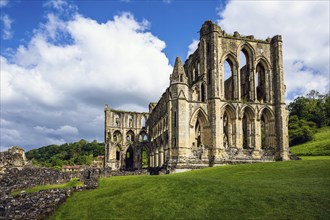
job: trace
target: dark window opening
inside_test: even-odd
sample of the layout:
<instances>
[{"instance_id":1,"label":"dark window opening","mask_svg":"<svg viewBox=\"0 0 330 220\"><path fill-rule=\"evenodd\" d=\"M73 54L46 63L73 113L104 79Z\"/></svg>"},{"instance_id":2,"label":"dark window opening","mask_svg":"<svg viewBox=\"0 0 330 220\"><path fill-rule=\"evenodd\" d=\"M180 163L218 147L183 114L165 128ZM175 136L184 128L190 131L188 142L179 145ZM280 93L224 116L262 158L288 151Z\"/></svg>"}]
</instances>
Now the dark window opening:
<instances>
[{"instance_id":1,"label":"dark window opening","mask_svg":"<svg viewBox=\"0 0 330 220\"><path fill-rule=\"evenodd\" d=\"M205 102L205 88L203 83L201 86L201 102Z\"/></svg>"}]
</instances>

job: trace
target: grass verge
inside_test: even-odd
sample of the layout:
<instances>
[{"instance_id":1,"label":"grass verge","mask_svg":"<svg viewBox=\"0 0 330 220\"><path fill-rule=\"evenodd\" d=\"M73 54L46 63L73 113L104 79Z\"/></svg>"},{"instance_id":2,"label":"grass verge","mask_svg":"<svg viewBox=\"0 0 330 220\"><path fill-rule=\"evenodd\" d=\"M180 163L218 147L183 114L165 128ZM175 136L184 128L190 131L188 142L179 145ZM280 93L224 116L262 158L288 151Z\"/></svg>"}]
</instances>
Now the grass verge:
<instances>
[{"instance_id":1,"label":"grass verge","mask_svg":"<svg viewBox=\"0 0 330 220\"><path fill-rule=\"evenodd\" d=\"M104 178L99 179L99 187L94 190L77 192L58 208L51 219L136 219L330 219L329 205L330 199L330 175L329 171L330 160L302 160L294 161L238 165L209 168L179 174L156 176L131 176Z\"/></svg>"},{"instance_id":2,"label":"grass verge","mask_svg":"<svg viewBox=\"0 0 330 220\"><path fill-rule=\"evenodd\" d=\"M11 193L12 195L16 195L24 191L28 193L39 192L37 191L43 190L59 188L69 188L77 186L82 186L84 185L83 182L81 182L79 178L72 178L69 182L61 184L43 185L30 188L24 189L16 190Z\"/></svg>"}]
</instances>

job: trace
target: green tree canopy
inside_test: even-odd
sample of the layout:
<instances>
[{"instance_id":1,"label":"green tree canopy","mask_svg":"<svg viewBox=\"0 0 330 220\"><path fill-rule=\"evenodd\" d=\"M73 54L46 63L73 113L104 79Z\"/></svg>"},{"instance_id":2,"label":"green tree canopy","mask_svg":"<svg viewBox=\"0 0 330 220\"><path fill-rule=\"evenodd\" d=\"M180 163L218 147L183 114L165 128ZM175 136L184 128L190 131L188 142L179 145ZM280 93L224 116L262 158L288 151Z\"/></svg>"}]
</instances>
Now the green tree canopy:
<instances>
[{"instance_id":1,"label":"green tree canopy","mask_svg":"<svg viewBox=\"0 0 330 220\"><path fill-rule=\"evenodd\" d=\"M60 167L64 165L90 165L95 157L100 155L104 155L104 143L99 143L95 140L90 143L87 141L82 139L80 141L72 143L67 143L60 145L53 145L45 146L40 148L29 150L31 151L26 152L26 157L30 160L32 160L34 164L43 166L52 167Z\"/></svg>"}]
</instances>

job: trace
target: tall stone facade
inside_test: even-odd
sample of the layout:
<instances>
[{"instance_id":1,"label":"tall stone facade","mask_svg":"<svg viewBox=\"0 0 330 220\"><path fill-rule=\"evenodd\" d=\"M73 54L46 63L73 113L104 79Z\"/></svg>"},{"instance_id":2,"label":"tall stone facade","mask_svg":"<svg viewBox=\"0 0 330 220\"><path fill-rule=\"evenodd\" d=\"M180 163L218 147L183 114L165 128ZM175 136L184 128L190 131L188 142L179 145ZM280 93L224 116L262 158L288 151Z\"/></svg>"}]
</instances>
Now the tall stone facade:
<instances>
[{"instance_id":1,"label":"tall stone facade","mask_svg":"<svg viewBox=\"0 0 330 220\"><path fill-rule=\"evenodd\" d=\"M106 150L105 165L110 166L114 169L125 168L139 169L146 164L151 168L165 168L170 170L198 168L228 163L257 162L264 161L289 160L288 133L288 113L285 101L285 88L283 74L282 39L280 35L264 40L258 40L252 36L242 36L237 32L232 35L227 34L218 26L210 21L206 21L200 31L200 41L196 50L183 64L179 58L176 59L174 68L170 78L170 84L158 102L149 104L149 113L133 113L113 110L106 106L105 111L105 136ZM148 159L146 163L143 149L147 151ZM142 126L140 122L143 117L146 121L146 125ZM241 62L241 55L245 57L245 66Z\"/></svg>"}]
</instances>

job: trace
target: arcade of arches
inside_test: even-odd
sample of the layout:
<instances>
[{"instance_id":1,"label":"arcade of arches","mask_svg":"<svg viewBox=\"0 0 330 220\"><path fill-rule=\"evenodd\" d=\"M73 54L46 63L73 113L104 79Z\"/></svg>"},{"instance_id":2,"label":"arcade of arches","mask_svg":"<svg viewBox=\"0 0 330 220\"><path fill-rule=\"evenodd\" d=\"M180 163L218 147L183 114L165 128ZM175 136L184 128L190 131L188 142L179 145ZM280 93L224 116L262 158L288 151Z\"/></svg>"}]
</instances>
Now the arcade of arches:
<instances>
[{"instance_id":1,"label":"arcade of arches","mask_svg":"<svg viewBox=\"0 0 330 220\"><path fill-rule=\"evenodd\" d=\"M285 91L282 54L282 39L279 35L259 41L252 36L242 36L237 32L230 36L218 26L210 21L206 21L200 31L200 41L196 50L184 63L177 57L170 79L170 84L163 94L158 102L149 104L149 112L132 112L113 110L106 104L105 111L105 140L106 148L105 165L117 169L128 169L157 168L172 171L183 169L191 169L230 163L259 162L289 159L288 142L288 113L285 103Z\"/></svg>"}]
</instances>

